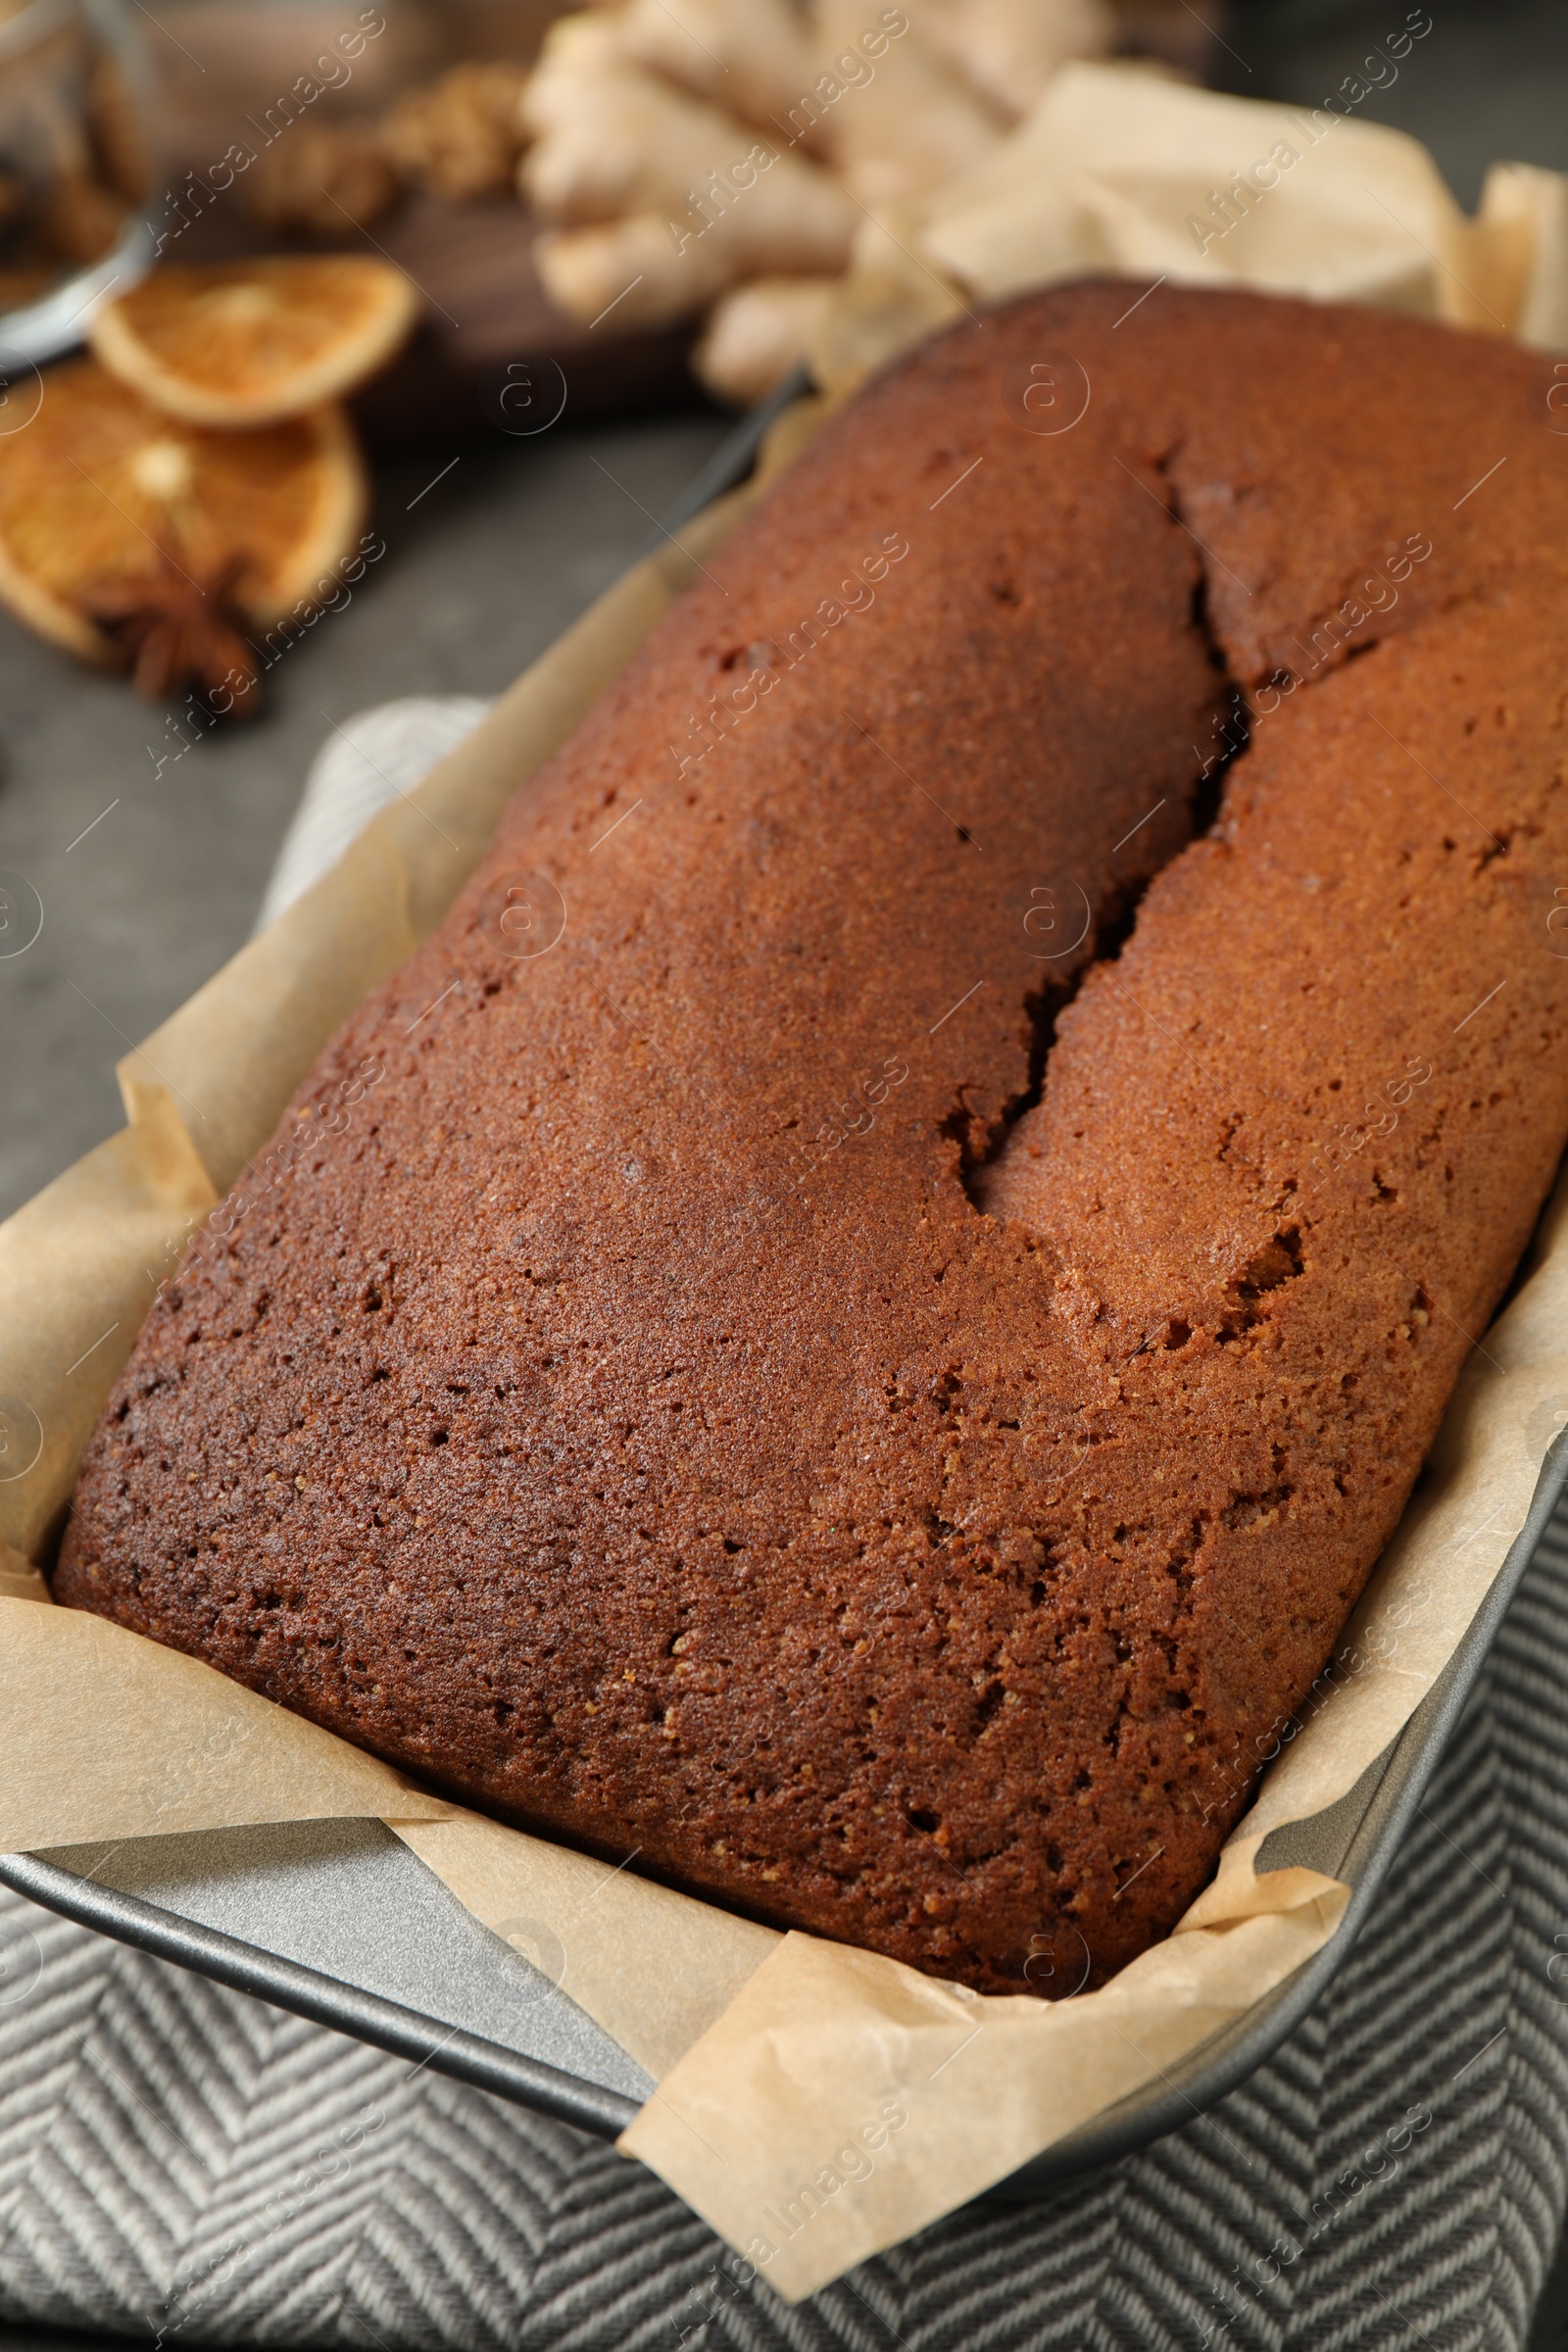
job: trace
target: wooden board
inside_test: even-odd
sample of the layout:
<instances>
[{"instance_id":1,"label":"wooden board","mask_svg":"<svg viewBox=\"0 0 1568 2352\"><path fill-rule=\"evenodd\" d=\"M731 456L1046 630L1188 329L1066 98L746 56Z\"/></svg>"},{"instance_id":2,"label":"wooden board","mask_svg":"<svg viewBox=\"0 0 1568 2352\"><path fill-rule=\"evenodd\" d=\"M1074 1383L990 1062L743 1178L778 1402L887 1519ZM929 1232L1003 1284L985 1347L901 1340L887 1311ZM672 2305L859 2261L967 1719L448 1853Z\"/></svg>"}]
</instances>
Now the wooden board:
<instances>
[{"instance_id":1,"label":"wooden board","mask_svg":"<svg viewBox=\"0 0 1568 2352\"><path fill-rule=\"evenodd\" d=\"M516 437L560 410L576 419L689 404L704 397L687 365L694 329L688 324L655 333L616 334L612 319L592 330L556 310L538 281L531 251L535 225L522 205L510 199L459 206L413 194L369 232L348 235L334 246L263 237L232 203L215 207L184 233L170 257L192 263L277 250L380 252L406 270L424 300L424 318L417 334L391 368L352 404L367 438L379 452L503 430Z\"/></svg>"}]
</instances>

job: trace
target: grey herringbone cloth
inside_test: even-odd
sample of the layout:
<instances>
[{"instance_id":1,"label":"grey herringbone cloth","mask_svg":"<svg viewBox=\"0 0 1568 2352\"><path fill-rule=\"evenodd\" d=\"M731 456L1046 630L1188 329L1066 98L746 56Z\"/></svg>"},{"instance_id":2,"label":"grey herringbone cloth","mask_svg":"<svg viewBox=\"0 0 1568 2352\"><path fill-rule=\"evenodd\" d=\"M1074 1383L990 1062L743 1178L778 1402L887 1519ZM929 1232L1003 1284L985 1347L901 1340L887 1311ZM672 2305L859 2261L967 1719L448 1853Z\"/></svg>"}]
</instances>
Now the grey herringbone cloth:
<instances>
[{"instance_id":1,"label":"grey herringbone cloth","mask_svg":"<svg viewBox=\"0 0 1568 2352\"><path fill-rule=\"evenodd\" d=\"M718 2271L719 2243L654 2177L585 2136L392 2060L2 1897L10 1966L0 1991L0 2316L198 2340L373 2347L719 2347L997 2352L1195 2352L1225 2327L1236 2347L1507 2347L1522 2345L1568 2185L1568 1982L1552 1955L1568 1948L1568 1519L1560 1515L1507 1619L1481 1687L1361 1942L1316 2010L1271 2062L1206 2119L1037 2208L964 2210L796 2309Z\"/></svg>"},{"instance_id":2,"label":"grey herringbone cloth","mask_svg":"<svg viewBox=\"0 0 1568 2352\"><path fill-rule=\"evenodd\" d=\"M598 2142L97 1938L0 1890L0 2319L96 2327L147 2340L575 2352L640 2347L859 2352L1200 2352L1206 2342L1294 2351L1518 2352L1568 2190L1568 1510L1540 1551L1439 1779L1358 1946L1317 2008L1271 2062L1206 2119L1037 2208L964 2210L796 2309L721 2269L719 2241L653 2177ZM313 870L297 842L293 889Z\"/></svg>"}]
</instances>

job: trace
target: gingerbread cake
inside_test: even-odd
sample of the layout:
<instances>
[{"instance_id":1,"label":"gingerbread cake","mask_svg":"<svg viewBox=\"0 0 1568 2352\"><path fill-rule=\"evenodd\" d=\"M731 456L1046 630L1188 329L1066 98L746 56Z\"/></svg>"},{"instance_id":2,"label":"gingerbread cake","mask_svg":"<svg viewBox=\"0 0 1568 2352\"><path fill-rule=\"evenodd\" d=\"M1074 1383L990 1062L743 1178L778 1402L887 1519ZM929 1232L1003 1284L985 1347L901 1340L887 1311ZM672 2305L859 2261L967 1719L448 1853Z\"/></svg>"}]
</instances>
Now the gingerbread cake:
<instances>
[{"instance_id":1,"label":"gingerbread cake","mask_svg":"<svg viewBox=\"0 0 1568 2352\"><path fill-rule=\"evenodd\" d=\"M844 408L716 556L558 757L518 790L490 854L436 935L356 1011L151 1315L83 1463L54 1592L197 1656L460 1797L774 1923L870 1947L983 1989L1059 1992L1105 1977L1171 1926L1204 1881L1271 1740L1310 1689L1402 1508L1467 1352L1510 1278L1568 1135L1568 968L1547 926L1568 862L1568 450L1538 355L1397 318L1244 297L1085 285L1024 299L935 339Z\"/></svg>"}]
</instances>

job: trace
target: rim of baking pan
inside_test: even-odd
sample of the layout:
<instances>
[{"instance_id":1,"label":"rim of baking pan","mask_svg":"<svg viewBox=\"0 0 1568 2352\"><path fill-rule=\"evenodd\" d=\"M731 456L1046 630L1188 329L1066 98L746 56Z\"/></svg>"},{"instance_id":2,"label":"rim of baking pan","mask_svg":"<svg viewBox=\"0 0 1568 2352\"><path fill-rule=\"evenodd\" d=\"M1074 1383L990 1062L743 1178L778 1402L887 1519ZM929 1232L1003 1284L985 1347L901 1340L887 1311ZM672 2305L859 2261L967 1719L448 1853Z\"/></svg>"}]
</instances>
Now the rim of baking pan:
<instances>
[{"instance_id":1,"label":"rim of baking pan","mask_svg":"<svg viewBox=\"0 0 1568 2352\"><path fill-rule=\"evenodd\" d=\"M443 2029L439 2020L118 1890L95 1884L63 1866L26 1854L0 1855L0 1883L79 1925L346 2034L439 2072L607 2138L616 2138L639 2110L637 2100L462 2029Z\"/></svg>"}]
</instances>

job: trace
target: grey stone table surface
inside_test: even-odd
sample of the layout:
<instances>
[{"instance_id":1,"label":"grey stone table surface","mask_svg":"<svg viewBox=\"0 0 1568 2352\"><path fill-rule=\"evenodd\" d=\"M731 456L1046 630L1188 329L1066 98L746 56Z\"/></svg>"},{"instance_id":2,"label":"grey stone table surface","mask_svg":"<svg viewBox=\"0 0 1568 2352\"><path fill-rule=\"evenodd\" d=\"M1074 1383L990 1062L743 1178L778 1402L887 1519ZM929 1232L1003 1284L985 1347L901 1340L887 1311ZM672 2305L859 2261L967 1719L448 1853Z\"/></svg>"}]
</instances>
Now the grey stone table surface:
<instances>
[{"instance_id":1,"label":"grey stone table surface","mask_svg":"<svg viewBox=\"0 0 1568 2352\"><path fill-rule=\"evenodd\" d=\"M0 960L0 1217L122 1122L113 1067L245 941L311 760L336 723L371 704L409 693L497 694L632 560L729 426L715 412L430 451L378 471L373 523L386 549L353 593L275 662L264 717L208 733L157 772L156 762L179 745L165 710L41 643L0 612L0 871L21 876L43 901L43 927L32 947Z\"/></svg>"},{"instance_id":2,"label":"grey stone table surface","mask_svg":"<svg viewBox=\"0 0 1568 2352\"><path fill-rule=\"evenodd\" d=\"M1235 93L1308 105L1326 103L1373 51L1407 24L1425 19L1430 25L1399 61L1397 74L1354 109L1358 118L1409 132L1426 143L1461 204L1473 209L1491 162L1507 159L1568 171L1568 11L1559 0L1237 0L1227 13L1218 77ZM1388 59L1372 73L1387 75Z\"/></svg>"}]
</instances>

